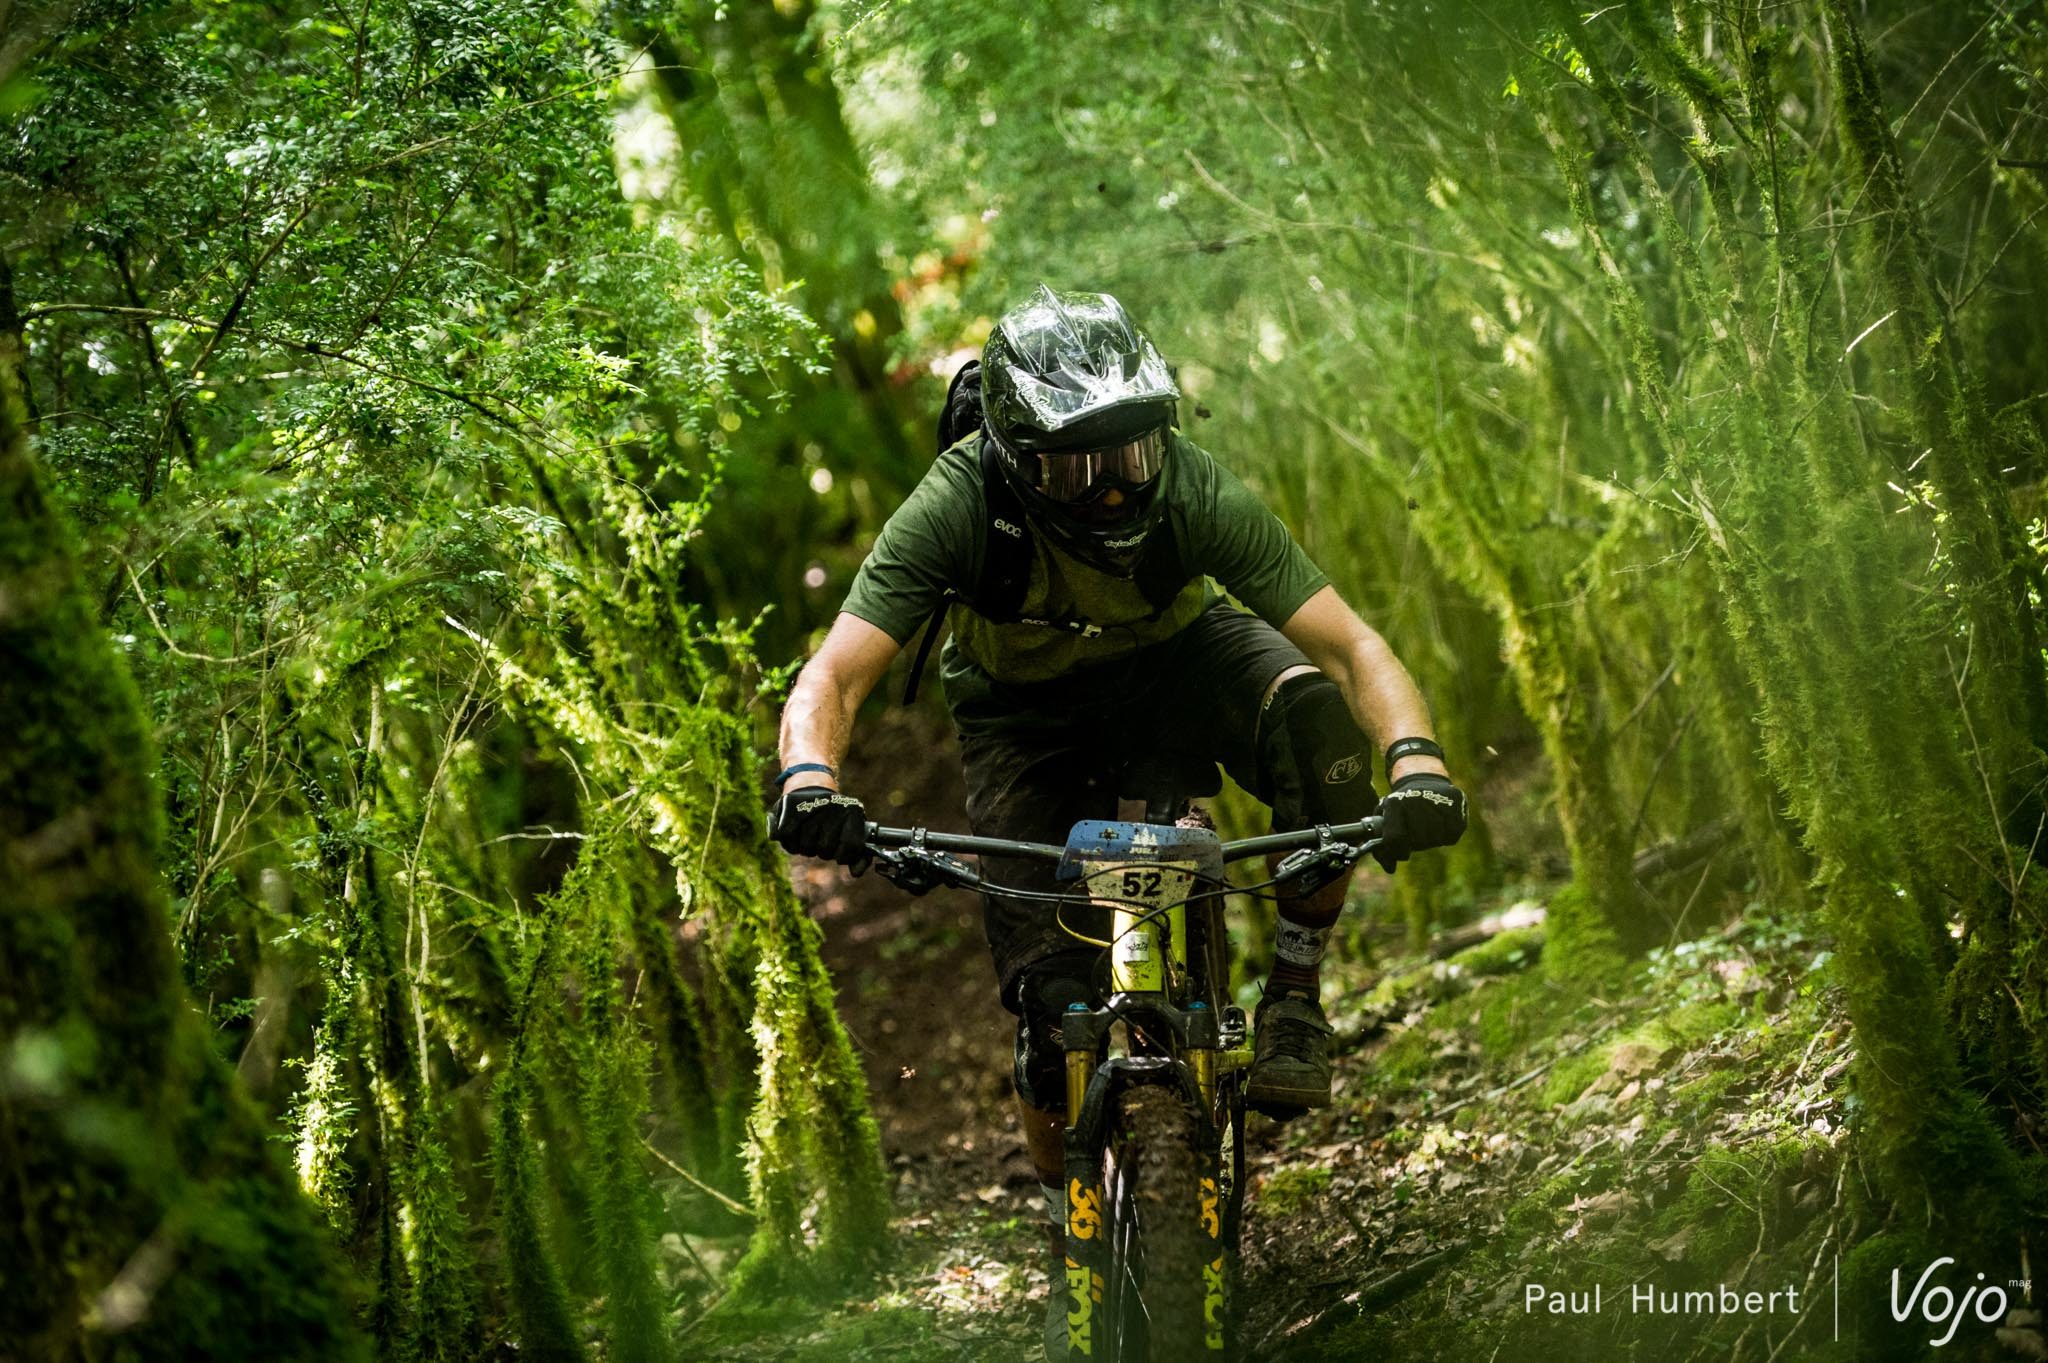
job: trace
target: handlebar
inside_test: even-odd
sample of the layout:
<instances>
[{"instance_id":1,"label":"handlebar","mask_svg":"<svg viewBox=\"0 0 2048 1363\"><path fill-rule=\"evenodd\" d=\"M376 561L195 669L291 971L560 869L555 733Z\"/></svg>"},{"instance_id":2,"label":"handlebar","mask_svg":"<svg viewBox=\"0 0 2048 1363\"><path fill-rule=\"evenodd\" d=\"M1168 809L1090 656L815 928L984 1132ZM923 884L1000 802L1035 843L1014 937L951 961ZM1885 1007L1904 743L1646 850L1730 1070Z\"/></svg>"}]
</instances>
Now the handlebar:
<instances>
[{"instance_id":1,"label":"handlebar","mask_svg":"<svg viewBox=\"0 0 2048 1363\"><path fill-rule=\"evenodd\" d=\"M867 844L877 850L893 848L920 848L932 851L983 856L1009 856L1056 862L1062 858L1065 849L1060 845L935 832L922 828L893 828L870 822L867 827Z\"/></svg>"},{"instance_id":2,"label":"handlebar","mask_svg":"<svg viewBox=\"0 0 2048 1363\"><path fill-rule=\"evenodd\" d=\"M870 822L867 832L868 845L875 849L907 848L982 856L1002 856L1056 862L1063 858L1066 849L1060 845L934 832L921 828L893 828ZM1354 844L1379 837L1382 820L1377 815L1354 822L1258 836L1222 843L1222 855L1226 863L1265 853L1294 851L1335 843Z\"/></svg>"},{"instance_id":3,"label":"handlebar","mask_svg":"<svg viewBox=\"0 0 2048 1363\"><path fill-rule=\"evenodd\" d=\"M952 854L1016 857L1057 863L1065 860L1066 848L1053 844L932 832L922 828L892 828L870 823L866 840L881 875L915 896L943 885L966 889L991 889L980 872ZM1319 882L1344 869L1377 846L1383 820L1378 815L1354 822L1236 840L1221 845L1221 860L1229 862L1264 853L1291 852L1275 871L1275 883L1313 873Z\"/></svg>"}]
</instances>

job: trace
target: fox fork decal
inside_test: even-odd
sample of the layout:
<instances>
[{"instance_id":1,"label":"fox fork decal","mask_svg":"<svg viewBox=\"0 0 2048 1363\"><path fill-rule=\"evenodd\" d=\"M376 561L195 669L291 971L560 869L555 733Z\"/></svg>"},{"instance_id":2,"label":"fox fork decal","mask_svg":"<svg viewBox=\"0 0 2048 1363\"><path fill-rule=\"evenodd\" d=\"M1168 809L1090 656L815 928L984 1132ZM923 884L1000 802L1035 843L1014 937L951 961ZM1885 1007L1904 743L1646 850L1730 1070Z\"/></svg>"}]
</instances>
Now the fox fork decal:
<instances>
[{"instance_id":1,"label":"fox fork decal","mask_svg":"<svg viewBox=\"0 0 2048 1363\"><path fill-rule=\"evenodd\" d=\"M1101 1189L1077 1179L1069 1179L1067 1227L1067 1236L1078 1241L1089 1241L1097 1238L1101 1217Z\"/></svg>"},{"instance_id":2,"label":"fox fork decal","mask_svg":"<svg viewBox=\"0 0 2048 1363\"><path fill-rule=\"evenodd\" d=\"M1093 1324L1094 1307L1100 1304L1104 1293L1102 1219L1102 1192L1092 1160L1078 1153L1070 1130L1068 1156L1065 1286L1068 1299L1068 1355L1074 1360L1095 1358Z\"/></svg>"},{"instance_id":3,"label":"fox fork decal","mask_svg":"<svg viewBox=\"0 0 2048 1363\"><path fill-rule=\"evenodd\" d=\"M1203 1305L1205 1330L1204 1343L1208 1351L1219 1353L1225 1348L1225 1314L1226 1310L1224 1249L1222 1243L1222 1214L1218 1179L1206 1175L1199 1181L1200 1224L1213 1256L1203 1267Z\"/></svg>"},{"instance_id":4,"label":"fox fork decal","mask_svg":"<svg viewBox=\"0 0 2048 1363\"><path fill-rule=\"evenodd\" d=\"M1104 1280L1102 1275L1070 1256L1065 1261L1067 1295L1068 1354L1070 1358L1093 1358L1093 1308L1101 1303L1104 1291Z\"/></svg>"}]
</instances>

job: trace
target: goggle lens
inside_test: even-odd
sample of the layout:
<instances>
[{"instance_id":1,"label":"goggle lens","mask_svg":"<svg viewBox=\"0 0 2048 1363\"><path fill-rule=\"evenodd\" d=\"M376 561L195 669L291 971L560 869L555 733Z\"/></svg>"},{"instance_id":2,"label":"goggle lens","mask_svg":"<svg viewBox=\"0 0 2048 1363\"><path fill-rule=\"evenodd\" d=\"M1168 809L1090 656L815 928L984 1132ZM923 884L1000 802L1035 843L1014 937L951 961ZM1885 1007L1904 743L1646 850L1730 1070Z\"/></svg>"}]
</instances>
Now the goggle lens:
<instances>
[{"instance_id":1,"label":"goggle lens","mask_svg":"<svg viewBox=\"0 0 2048 1363\"><path fill-rule=\"evenodd\" d=\"M1114 481L1134 488L1155 479L1163 467L1168 434L1162 429L1116 445L1090 451L1046 453L1038 454L1042 475L1040 489L1050 500L1069 503L1087 500L1107 482Z\"/></svg>"}]
</instances>

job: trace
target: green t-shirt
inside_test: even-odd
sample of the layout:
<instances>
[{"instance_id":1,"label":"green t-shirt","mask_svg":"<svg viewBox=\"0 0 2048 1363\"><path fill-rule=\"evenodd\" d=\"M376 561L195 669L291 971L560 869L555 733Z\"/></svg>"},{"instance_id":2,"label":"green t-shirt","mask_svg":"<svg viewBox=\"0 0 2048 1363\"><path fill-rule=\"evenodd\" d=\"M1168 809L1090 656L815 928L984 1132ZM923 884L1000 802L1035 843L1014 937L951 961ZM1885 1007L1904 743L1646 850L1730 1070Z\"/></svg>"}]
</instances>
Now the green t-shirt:
<instances>
[{"instance_id":1,"label":"green t-shirt","mask_svg":"<svg viewBox=\"0 0 2048 1363\"><path fill-rule=\"evenodd\" d=\"M1328 581L1278 519L1243 483L1194 442L1177 434L1159 491L1191 582L1164 610L1156 612L1133 581L1098 571L1062 551L1042 534L1032 534L1033 558L1021 614L1047 620L1078 616L1103 628L1099 634L1084 635L1057 625L991 621L956 603L950 614L952 635L941 662L949 703L986 692L989 682L1024 684L1049 680L1079 668L1107 662L1169 637L1191 622L1210 598L1210 579L1277 629ZM852 584L842 609L877 626L901 644L908 642L950 589L971 590L977 579L988 528L977 434L946 450L887 522Z\"/></svg>"}]
</instances>

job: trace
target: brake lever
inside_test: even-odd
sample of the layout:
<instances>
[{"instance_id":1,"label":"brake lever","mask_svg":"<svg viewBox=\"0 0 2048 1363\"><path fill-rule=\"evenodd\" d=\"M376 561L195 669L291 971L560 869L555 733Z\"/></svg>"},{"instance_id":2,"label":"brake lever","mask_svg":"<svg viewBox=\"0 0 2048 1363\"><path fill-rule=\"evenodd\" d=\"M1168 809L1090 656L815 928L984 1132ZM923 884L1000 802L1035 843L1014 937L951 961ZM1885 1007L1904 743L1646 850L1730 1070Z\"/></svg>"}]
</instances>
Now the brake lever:
<instances>
[{"instance_id":1,"label":"brake lever","mask_svg":"<svg viewBox=\"0 0 2048 1363\"><path fill-rule=\"evenodd\" d=\"M1299 850L1286 857L1274 870L1274 881L1281 886L1301 882L1294 894L1308 894L1340 875L1354 861L1345 845L1337 844L1327 847Z\"/></svg>"},{"instance_id":2,"label":"brake lever","mask_svg":"<svg viewBox=\"0 0 2048 1363\"><path fill-rule=\"evenodd\" d=\"M980 877L973 868L953 855L916 846L877 851L874 870L913 897L921 897L936 888L945 887L971 889L979 887Z\"/></svg>"},{"instance_id":3,"label":"brake lever","mask_svg":"<svg viewBox=\"0 0 2048 1363\"><path fill-rule=\"evenodd\" d=\"M1336 879L1370 851L1370 844L1360 847L1334 840L1328 825L1318 825L1318 846L1298 850L1284 858L1274 870L1274 880L1278 885L1297 880L1301 882L1295 894L1309 894Z\"/></svg>"}]
</instances>

